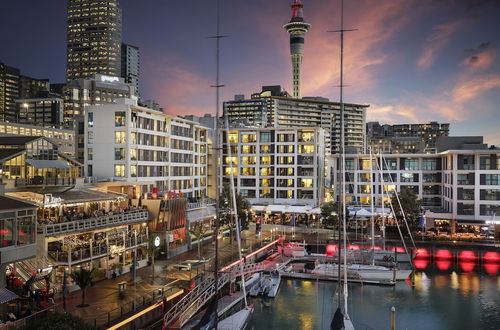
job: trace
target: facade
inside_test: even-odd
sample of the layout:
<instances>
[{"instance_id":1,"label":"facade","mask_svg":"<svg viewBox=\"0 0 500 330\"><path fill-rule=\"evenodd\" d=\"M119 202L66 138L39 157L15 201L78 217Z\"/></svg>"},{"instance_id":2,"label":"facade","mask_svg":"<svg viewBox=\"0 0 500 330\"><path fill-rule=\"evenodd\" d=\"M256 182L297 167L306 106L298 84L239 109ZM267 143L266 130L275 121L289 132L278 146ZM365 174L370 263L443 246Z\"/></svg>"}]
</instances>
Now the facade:
<instances>
[{"instance_id":1,"label":"facade","mask_svg":"<svg viewBox=\"0 0 500 330\"><path fill-rule=\"evenodd\" d=\"M85 107L95 105L113 103L116 98L135 98L135 88L131 85L125 83L124 79L117 76L108 76L100 74L95 74L92 78L83 78L75 80L69 83L63 88L64 108L64 122L70 122L83 113Z\"/></svg>"},{"instance_id":2,"label":"facade","mask_svg":"<svg viewBox=\"0 0 500 330\"><path fill-rule=\"evenodd\" d=\"M325 134L322 128L237 128L228 130L230 149L228 147L226 132L223 129L223 156L220 179L221 187L230 183L231 172L235 181L235 187L240 194L249 200L252 205L271 205L275 204L316 206L323 202L324 196L324 162L325 148L324 144Z\"/></svg>"},{"instance_id":3,"label":"facade","mask_svg":"<svg viewBox=\"0 0 500 330\"><path fill-rule=\"evenodd\" d=\"M346 180L347 202L352 205L370 207L372 192L375 206L381 206L382 197L386 203L395 190L399 192L405 189L412 189L422 201L429 227L433 226L441 220L452 224L452 228L460 224L483 225L494 219L496 213L500 213L500 152L496 149L484 149L480 150L450 150L437 154L385 154L381 172L380 158L372 156L373 168L373 177L370 181L370 155L347 155L346 162ZM337 173L339 157L335 155L329 158L330 177L333 181L329 182L337 191L339 177Z\"/></svg>"},{"instance_id":4,"label":"facade","mask_svg":"<svg viewBox=\"0 0 500 330\"><path fill-rule=\"evenodd\" d=\"M136 101L128 99L117 100L117 104L94 106L87 108L85 118L85 151L84 159L86 167L85 176L94 181L116 181L135 187L143 192L152 192L154 187L160 193L171 191L181 192L183 196L194 198L201 198L206 196L207 182L207 157L208 153L207 138L207 128L193 122L176 117L169 116L153 110L135 105Z\"/></svg>"},{"instance_id":5,"label":"facade","mask_svg":"<svg viewBox=\"0 0 500 330\"><path fill-rule=\"evenodd\" d=\"M431 122L426 124L405 124L389 125L387 124L381 125L377 122L370 122L366 124L367 139L368 145L372 147L373 152L408 154L411 153L417 154L424 153L437 153L437 141L438 137L448 136L450 124L446 123Z\"/></svg>"},{"instance_id":6,"label":"facade","mask_svg":"<svg viewBox=\"0 0 500 330\"><path fill-rule=\"evenodd\" d=\"M290 34L290 50L292 62L293 92L293 97L297 99L301 98L301 78L302 64L304 49L305 34L309 31L310 24L305 22L303 16L303 7L302 0L294 0L291 6L292 8L292 17L290 21L282 27Z\"/></svg>"},{"instance_id":7,"label":"facade","mask_svg":"<svg viewBox=\"0 0 500 330\"><path fill-rule=\"evenodd\" d=\"M44 126L58 128L62 126L63 124L64 104L62 99L58 97L50 97L48 98L20 99L16 101L17 122L21 124L27 125Z\"/></svg>"},{"instance_id":8,"label":"facade","mask_svg":"<svg viewBox=\"0 0 500 330\"><path fill-rule=\"evenodd\" d=\"M58 151L69 158L75 158L75 151L76 143L75 132L71 130L55 128L21 124L15 123L0 122L0 137L5 136L13 136L13 135L37 137L45 137L56 143L58 147Z\"/></svg>"},{"instance_id":9,"label":"facade","mask_svg":"<svg viewBox=\"0 0 500 330\"><path fill-rule=\"evenodd\" d=\"M121 70L121 9L118 0L97 1L91 0L68 0L67 15L67 82L82 78L89 78L96 74L102 74L112 76L120 76Z\"/></svg>"},{"instance_id":10,"label":"facade","mask_svg":"<svg viewBox=\"0 0 500 330\"><path fill-rule=\"evenodd\" d=\"M139 95L139 89L140 67L140 55L139 48L135 46L127 44L122 43L121 50L121 77L124 78L125 82L129 84L132 84L135 88L136 95Z\"/></svg>"},{"instance_id":11,"label":"facade","mask_svg":"<svg viewBox=\"0 0 500 330\"><path fill-rule=\"evenodd\" d=\"M261 127L320 127L325 130L326 138L325 146L327 151L333 153L339 152L340 147L341 115L340 103L332 102L324 98L306 98L300 99L278 96L267 96L269 92L265 91L259 95L254 94L250 100L237 100L224 102L224 115L227 115L231 125L236 127L239 125ZM364 149L365 124L367 105L345 103L345 131L346 150L354 150L360 152Z\"/></svg>"},{"instance_id":12,"label":"facade","mask_svg":"<svg viewBox=\"0 0 500 330\"><path fill-rule=\"evenodd\" d=\"M7 269L10 264L18 262L35 257L37 252L36 245L36 206L19 200L0 195L0 289L5 288L7 284L6 281L6 275Z\"/></svg>"},{"instance_id":13,"label":"facade","mask_svg":"<svg viewBox=\"0 0 500 330\"><path fill-rule=\"evenodd\" d=\"M37 79L21 75L20 70L17 68L11 67L0 62L0 121L18 122L18 114L16 110L16 100L21 99L37 97L37 93L49 90L49 84L47 79Z\"/></svg>"}]
</instances>

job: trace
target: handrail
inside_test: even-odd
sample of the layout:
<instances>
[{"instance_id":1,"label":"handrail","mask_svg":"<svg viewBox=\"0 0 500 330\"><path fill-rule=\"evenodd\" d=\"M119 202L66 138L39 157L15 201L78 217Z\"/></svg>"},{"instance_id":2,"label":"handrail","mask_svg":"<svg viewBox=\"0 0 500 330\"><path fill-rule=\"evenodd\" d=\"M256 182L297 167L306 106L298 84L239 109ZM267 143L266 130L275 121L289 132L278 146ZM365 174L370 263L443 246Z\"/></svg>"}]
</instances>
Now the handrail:
<instances>
[{"instance_id":1,"label":"handrail","mask_svg":"<svg viewBox=\"0 0 500 330\"><path fill-rule=\"evenodd\" d=\"M149 220L149 214L147 210L137 210L116 214L85 219L51 224L41 224L43 231L43 235L47 237L48 236L77 232L117 225L140 221L145 221Z\"/></svg>"}]
</instances>

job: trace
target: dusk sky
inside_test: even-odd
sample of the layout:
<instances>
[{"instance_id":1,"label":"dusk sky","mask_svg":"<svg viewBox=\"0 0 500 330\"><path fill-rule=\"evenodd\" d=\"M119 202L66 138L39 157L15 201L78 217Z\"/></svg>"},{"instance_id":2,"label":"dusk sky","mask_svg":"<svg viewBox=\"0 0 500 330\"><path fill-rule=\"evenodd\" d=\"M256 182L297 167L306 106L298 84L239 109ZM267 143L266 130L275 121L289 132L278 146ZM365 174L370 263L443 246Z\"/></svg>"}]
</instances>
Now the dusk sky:
<instances>
[{"instance_id":1,"label":"dusk sky","mask_svg":"<svg viewBox=\"0 0 500 330\"><path fill-rule=\"evenodd\" d=\"M414 123L434 120L451 122L451 135L484 135L487 143L500 145L500 0L346 0L345 27L359 29L346 35L345 61L346 101L370 104L368 119L388 123ZM141 93L144 98L157 100L169 114L195 114L214 113L214 91L209 86L214 84L215 70L214 40L206 38L215 34L215 0L121 0L123 15L123 41L141 47ZM230 36L221 42L222 64L222 100L232 99L234 94L250 94L259 90L262 85L280 84L291 92L291 68L287 33L281 28L291 17L290 0L222 0L222 33ZM66 0L33 0L3 1L0 5L0 61L21 69L23 74L39 78L48 78L54 83L65 81L66 53ZM339 28L340 1L304 0L304 17L312 26L306 37L302 96L322 96L338 100L339 35L325 32Z\"/></svg>"}]
</instances>

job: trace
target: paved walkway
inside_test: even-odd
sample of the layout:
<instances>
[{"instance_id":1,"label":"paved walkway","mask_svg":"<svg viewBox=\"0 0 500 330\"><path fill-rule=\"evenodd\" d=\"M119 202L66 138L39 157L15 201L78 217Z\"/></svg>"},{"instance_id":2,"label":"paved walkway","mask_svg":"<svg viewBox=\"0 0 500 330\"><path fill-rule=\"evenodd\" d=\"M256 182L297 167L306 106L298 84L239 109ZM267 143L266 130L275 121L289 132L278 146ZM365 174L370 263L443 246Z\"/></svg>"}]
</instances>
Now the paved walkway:
<instances>
[{"instance_id":1,"label":"paved walkway","mask_svg":"<svg viewBox=\"0 0 500 330\"><path fill-rule=\"evenodd\" d=\"M130 272L113 279L102 280L87 289L85 303L90 306L84 307L77 307L81 302L81 291L76 291L68 294L66 301L66 311L82 318L88 323L92 325L102 326L108 324L108 319L112 322L124 315L133 311L134 307L142 305L143 301L161 300L160 288L164 295L168 296L188 286L190 277L196 276L196 269L191 272L175 270L174 265L189 259L198 259L197 247L191 250L166 260L155 260L155 278L153 279L151 265L137 270L136 282L132 284ZM219 256L221 265L228 264L238 258L237 242L230 243L230 239L226 237L219 240ZM264 244L263 239L269 233L264 233L260 238L254 235L255 231L251 229L243 233L242 246L251 249L255 249ZM203 244L202 251L202 257L210 260L206 267L207 270L213 269L214 255L214 243L210 241ZM127 281L127 290L121 299L118 291L118 282ZM63 312L63 301L61 296L56 299L57 309ZM204 271L200 268L199 272Z\"/></svg>"}]
</instances>

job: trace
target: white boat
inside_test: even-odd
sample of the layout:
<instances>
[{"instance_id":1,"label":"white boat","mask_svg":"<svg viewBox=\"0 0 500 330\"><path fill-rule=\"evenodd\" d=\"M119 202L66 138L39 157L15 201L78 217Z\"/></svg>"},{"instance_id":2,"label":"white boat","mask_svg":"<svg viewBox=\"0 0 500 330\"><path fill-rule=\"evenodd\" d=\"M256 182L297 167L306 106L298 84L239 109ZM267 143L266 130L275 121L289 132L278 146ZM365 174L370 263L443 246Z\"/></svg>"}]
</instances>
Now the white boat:
<instances>
[{"instance_id":1,"label":"white boat","mask_svg":"<svg viewBox=\"0 0 500 330\"><path fill-rule=\"evenodd\" d=\"M217 330L240 330L245 329L252 314L254 309L253 305L248 305L248 306L228 317L218 322Z\"/></svg>"},{"instance_id":2,"label":"white boat","mask_svg":"<svg viewBox=\"0 0 500 330\"><path fill-rule=\"evenodd\" d=\"M254 286L254 284L255 284L260 281L260 273L254 273L249 279L245 281L245 284L246 288L250 288Z\"/></svg>"},{"instance_id":3,"label":"white boat","mask_svg":"<svg viewBox=\"0 0 500 330\"><path fill-rule=\"evenodd\" d=\"M256 297L260 295L262 291L262 279L259 279L251 288L249 291L249 295L252 297Z\"/></svg>"},{"instance_id":4,"label":"white boat","mask_svg":"<svg viewBox=\"0 0 500 330\"><path fill-rule=\"evenodd\" d=\"M412 270L405 270L393 269L386 267L374 265L354 264L350 264L346 266L348 274L352 276L357 276L361 279L367 281L382 281L405 280L411 274ZM318 264L312 272L316 274L334 277L338 277L338 264L333 263L331 264ZM342 272L345 266L341 265L341 270Z\"/></svg>"},{"instance_id":5,"label":"white boat","mask_svg":"<svg viewBox=\"0 0 500 330\"><path fill-rule=\"evenodd\" d=\"M271 286L267 295L269 297L274 297L277 295L279 288L281 280L281 274L280 276L279 272L273 272L271 275Z\"/></svg>"},{"instance_id":6,"label":"white boat","mask_svg":"<svg viewBox=\"0 0 500 330\"><path fill-rule=\"evenodd\" d=\"M402 262L406 263L410 262L410 258L406 252L397 252L397 257L394 251L384 250L375 250L373 251L374 252L370 251L369 252L374 254L374 260L377 262L396 262L396 258L397 258L397 262Z\"/></svg>"}]
</instances>

